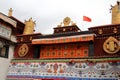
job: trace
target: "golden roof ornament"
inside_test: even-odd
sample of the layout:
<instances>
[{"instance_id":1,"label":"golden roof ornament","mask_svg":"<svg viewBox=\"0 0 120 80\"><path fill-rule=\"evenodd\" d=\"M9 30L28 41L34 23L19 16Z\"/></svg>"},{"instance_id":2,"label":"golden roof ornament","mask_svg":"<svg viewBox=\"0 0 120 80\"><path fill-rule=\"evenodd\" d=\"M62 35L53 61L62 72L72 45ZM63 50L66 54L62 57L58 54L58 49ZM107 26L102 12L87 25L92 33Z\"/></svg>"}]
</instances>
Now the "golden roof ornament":
<instances>
[{"instance_id":1,"label":"golden roof ornament","mask_svg":"<svg viewBox=\"0 0 120 80\"><path fill-rule=\"evenodd\" d=\"M120 1L117 1L116 5L112 6L111 5L112 17L112 24L119 24L120 22Z\"/></svg>"},{"instance_id":2,"label":"golden roof ornament","mask_svg":"<svg viewBox=\"0 0 120 80\"><path fill-rule=\"evenodd\" d=\"M63 22L64 26L69 26L69 25L71 21L72 20L68 17L67 17L63 19Z\"/></svg>"},{"instance_id":3,"label":"golden roof ornament","mask_svg":"<svg viewBox=\"0 0 120 80\"><path fill-rule=\"evenodd\" d=\"M33 19L31 17L27 22L26 19L24 23L25 25L25 26L23 34L33 34L34 32L35 21L31 20Z\"/></svg>"},{"instance_id":4,"label":"golden roof ornament","mask_svg":"<svg viewBox=\"0 0 120 80\"><path fill-rule=\"evenodd\" d=\"M12 8L10 8L8 14L8 16L12 16L12 12L13 12Z\"/></svg>"},{"instance_id":5,"label":"golden roof ornament","mask_svg":"<svg viewBox=\"0 0 120 80\"><path fill-rule=\"evenodd\" d=\"M56 26L58 27L62 27L62 22L58 25Z\"/></svg>"},{"instance_id":6,"label":"golden roof ornament","mask_svg":"<svg viewBox=\"0 0 120 80\"><path fill-rule=\"evenodd\" d=\"M63 22L62 22L56 26L58 27L62 27L69 26L73 26L77 24L72 21L71 22L71 18L67 17L66 16L63 20Z\"/></svg>"},{"instance_id":7,"label":"golden roof ornament","mask_svg":"<svg viewBox=\"0 0 120 80\"><path fill-rule=\"evenodd\" d=\"M76 25L76 22L75 24L72 20L71 23L72 26Z\"/></svg>"}]
</instances>

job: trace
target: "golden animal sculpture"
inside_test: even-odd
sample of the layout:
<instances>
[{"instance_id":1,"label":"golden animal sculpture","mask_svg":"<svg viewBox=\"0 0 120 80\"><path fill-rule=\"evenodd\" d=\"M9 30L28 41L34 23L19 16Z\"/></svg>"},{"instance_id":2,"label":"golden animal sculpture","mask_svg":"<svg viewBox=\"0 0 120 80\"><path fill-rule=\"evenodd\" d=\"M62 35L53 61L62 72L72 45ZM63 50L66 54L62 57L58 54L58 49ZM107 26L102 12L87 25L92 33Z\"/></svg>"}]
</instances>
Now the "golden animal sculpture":
<instances>
[{"instance_id":1,"label":"golden animal sculpture","mask_svg":"<svg viewBox=\"0 0 120 80\"><path fill-rule=\"evenodd\" d=\"M29 20L24 22L25 24L25 26L23 34L33 34L34 32L35 21L31 20L33 19L31 17Z\"/></svg>"}]
</instances>

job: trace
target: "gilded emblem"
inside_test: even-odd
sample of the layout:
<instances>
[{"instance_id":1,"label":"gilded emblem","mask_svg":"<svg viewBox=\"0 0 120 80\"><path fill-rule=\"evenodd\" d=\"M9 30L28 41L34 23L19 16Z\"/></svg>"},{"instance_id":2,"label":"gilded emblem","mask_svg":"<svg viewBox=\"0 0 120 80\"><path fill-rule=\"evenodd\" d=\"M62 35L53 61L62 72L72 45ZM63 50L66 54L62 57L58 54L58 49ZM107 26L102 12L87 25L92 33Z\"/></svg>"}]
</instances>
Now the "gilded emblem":
<instances>
[{"instance_id":1,"label":"gilded emblem","mask_svg":"<svg viewBox=\"0 0 120 80\"><path fill-rule=\"evenodd\" d=\"M27 54L29 49L27 45L28 44L22 44L19 49L18 51L18 55L21 57L23 57Z\"/></svg>"},{"instance_id":2,"label":"gilded emblem","mask_svg":"<svg viewBox=\"0 0 120 80\"><path fill-rule=\"evenodd\" d=\"M113 37L110 37L104 42L103 47L104 51L110 54L114 54L118 52L119 50L119 41Z\"/></svg>"},{"instance_id":3,"label":"gilded emblem","mask_svg":"<svg viewBox=\"0 0 120 80\"><path fill-rule=\"evenodd\" d=\"M117 28L114 27L114 28L113 32L116 33L117 33Z\"/></svg>"},{"instance_id":4,"label":"gilded emblem","mask_svg":"<svg viewBox=\"0 0 120 80\"><path fill-rule=\"evenodd\" d=\"M101 34L103 33L102 28L101 30L100 28L98 33Z\"/></svg>"}]
</instances>

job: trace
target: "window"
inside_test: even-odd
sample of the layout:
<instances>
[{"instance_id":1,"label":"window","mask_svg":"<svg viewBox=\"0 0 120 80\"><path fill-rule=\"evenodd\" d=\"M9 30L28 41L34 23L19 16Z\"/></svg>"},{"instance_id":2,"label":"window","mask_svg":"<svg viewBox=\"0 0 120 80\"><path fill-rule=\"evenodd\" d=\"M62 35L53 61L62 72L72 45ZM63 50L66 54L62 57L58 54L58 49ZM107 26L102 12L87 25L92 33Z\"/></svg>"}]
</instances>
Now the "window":
<instances>
[{"instance_id":1,"label":"window","mask_svg":"<svg viewBox=\"0 0 120 80\"><path fill-rule=\"evenodd\" d=\"M0 36L4 37L9 39L11 34L11 29L6 27L2 25L0 25Z\"/></svg>"},{"instance_id":2,"label":"window","mask_svg":"<svg viewBox=\"0 0 120 80\"><path fill-rule=\"evenodd\" d=\"M0 47L0 57L8 58L9 46L7 45L2 46L4 47Z\"/></svg>"}]
</instances>

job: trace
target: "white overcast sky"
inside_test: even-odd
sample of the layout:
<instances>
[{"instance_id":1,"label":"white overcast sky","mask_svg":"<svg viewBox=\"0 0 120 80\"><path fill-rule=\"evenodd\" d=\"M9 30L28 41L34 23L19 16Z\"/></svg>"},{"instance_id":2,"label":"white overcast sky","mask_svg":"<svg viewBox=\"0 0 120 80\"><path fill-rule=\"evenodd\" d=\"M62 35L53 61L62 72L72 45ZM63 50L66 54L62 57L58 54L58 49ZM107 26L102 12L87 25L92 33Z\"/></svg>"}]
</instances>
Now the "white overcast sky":
<instances>
[{"instance_id":1,"label":"white overcast sky","mask_svg":"<svg viewBox=\"0 0 120 80\"><path fill-rule=\"evenodd\" d=\"M85 30L86 30L90 27L101 25L111 24L111 14L109 9L111 8L110 5L115 5L117 1L118 0L0 0L0 12L1 12L7 15L8 13L9 8L12 8L13 10L13 16L23 22L25 21L23 20L28 20L31 16L35 22L36 20L36 28L35 26L36 33L41 32L39 33L46 34L52 34L53 32L53 28L55 27L62 22L65 17L70 17L72 21L76 23L79 28L84 31ZM87 22L83 21L83 17L84 15L90 17L92 20L92 22Z\"/></svg>"}]
</instances>

